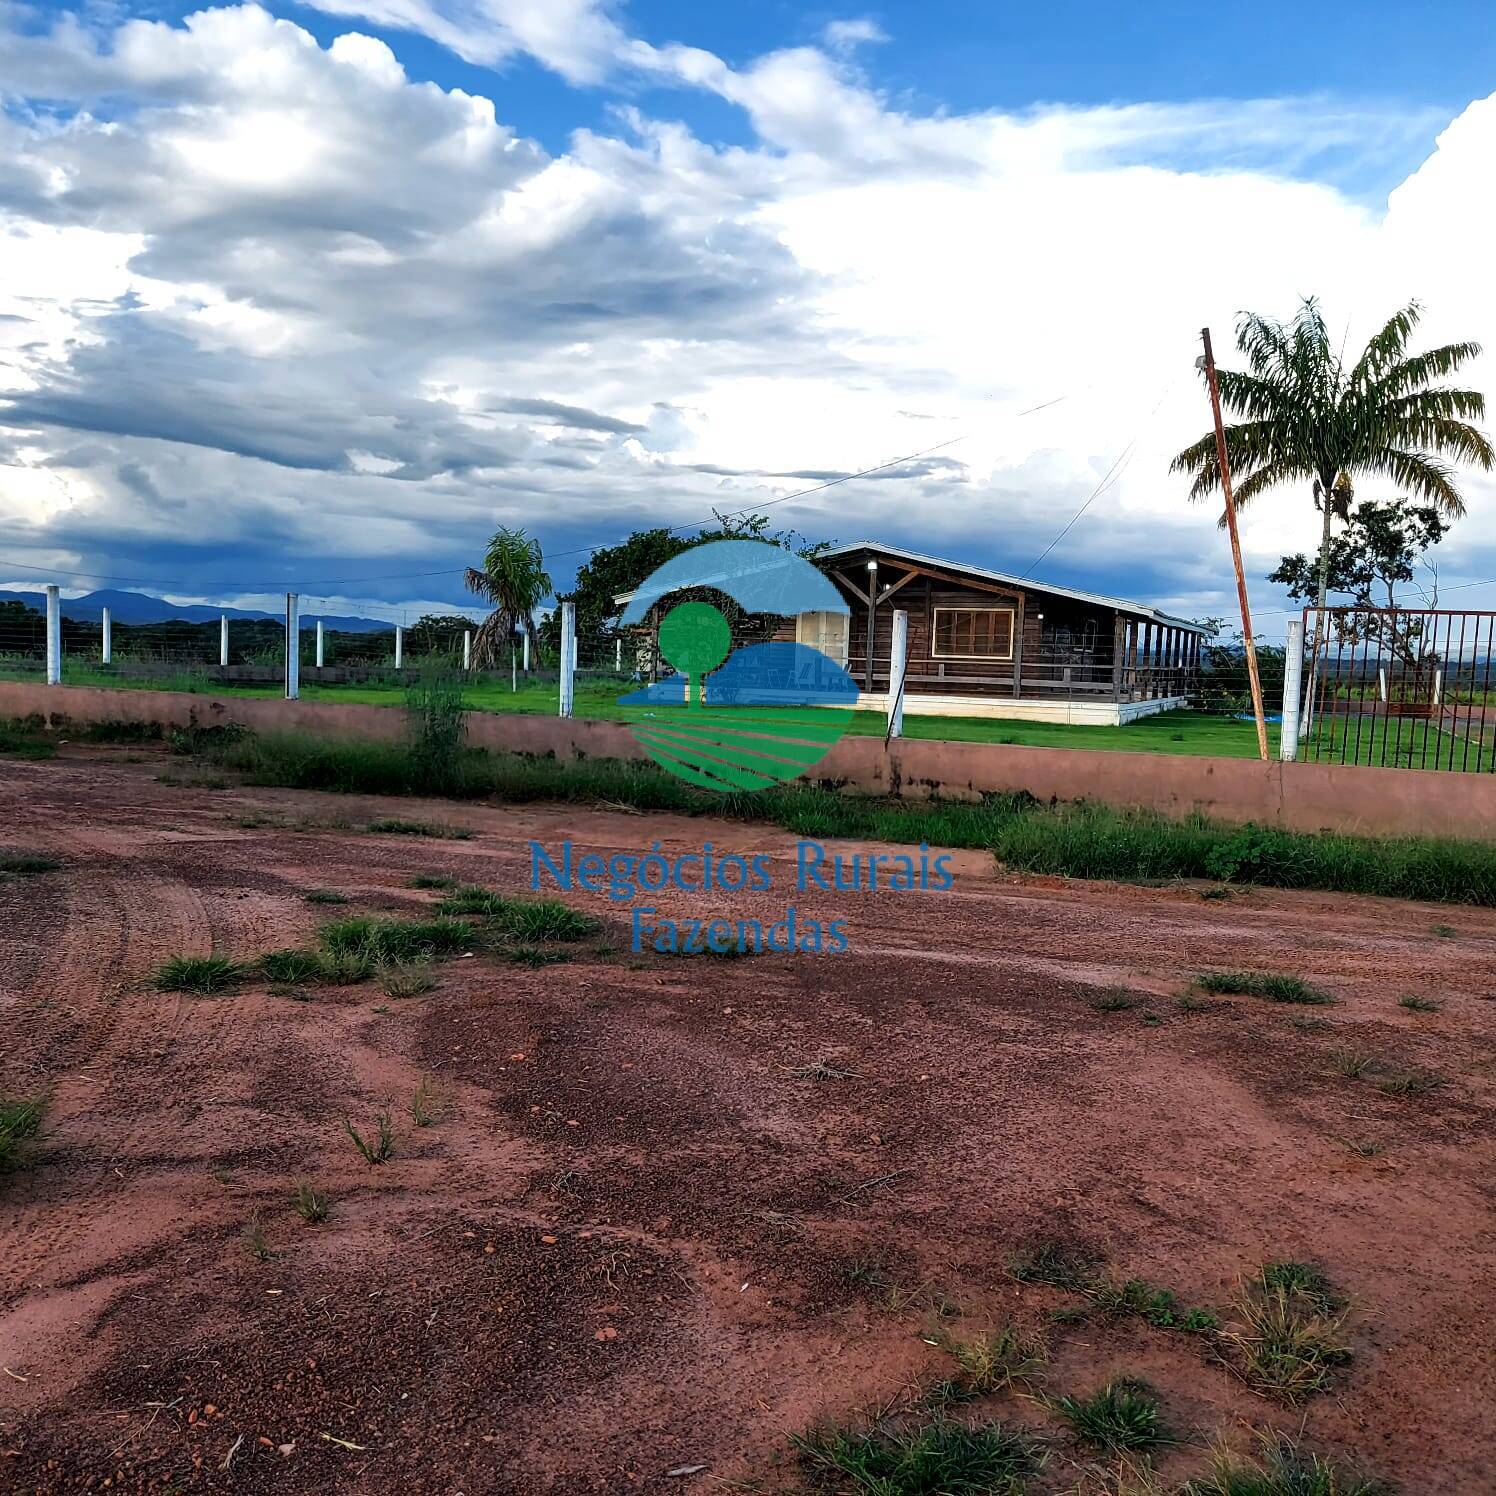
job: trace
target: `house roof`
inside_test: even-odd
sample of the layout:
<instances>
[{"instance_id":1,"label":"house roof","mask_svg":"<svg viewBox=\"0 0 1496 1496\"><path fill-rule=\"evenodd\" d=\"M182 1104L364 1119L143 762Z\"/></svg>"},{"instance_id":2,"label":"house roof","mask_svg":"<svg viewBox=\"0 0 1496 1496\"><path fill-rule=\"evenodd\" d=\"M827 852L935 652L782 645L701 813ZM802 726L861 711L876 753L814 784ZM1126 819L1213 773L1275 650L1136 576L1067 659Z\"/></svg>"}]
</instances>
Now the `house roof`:
<instances>
[{"instance_id":1,"label":"house roof","mask_svg":"<svg viewBox=\"0 0 1496 1496\"><path fill-rule=\"evenodd\" d=\"M1036 591L1102 607L1150 621L1200 634L1208 633L1207 627L1194 621L1181 618L1149 605L1129 600L1079 590L907 550L872 540L862 540L834 546L814 558L818 562L867 551L894 558L914 566L927 566L974 577L1023 590Z\"/></svg>"},{"instance_id":2,"label":"house roof","mask_svg":"<svg viewBox=\"0 0 1496 1496\"><path fill-rule=\"evenodd\" d=\"M1205 625L1172 615L1146 604L1047 583L912 551L871 540L862 540L834 546L812 558L816 564L863 552L871 552L915 566L931 567L1026 591L1039 592L1101 607L1144 620L1202 635L1209 633ZM639 588L614 596L616 604L629 604L637 596Z\"/></svg>"}]
</instances>

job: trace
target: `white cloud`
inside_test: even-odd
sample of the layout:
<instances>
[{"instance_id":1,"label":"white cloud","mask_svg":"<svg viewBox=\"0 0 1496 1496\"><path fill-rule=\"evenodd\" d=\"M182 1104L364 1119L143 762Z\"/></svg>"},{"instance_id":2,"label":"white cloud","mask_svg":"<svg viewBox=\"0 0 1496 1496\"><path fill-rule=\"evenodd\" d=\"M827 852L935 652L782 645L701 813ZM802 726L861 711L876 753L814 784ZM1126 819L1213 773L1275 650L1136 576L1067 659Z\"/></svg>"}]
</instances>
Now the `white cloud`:
<instances>
[{"instance_id":1,"label":"white cloud","mask_svg":"<svg viewBox=\"0 0 1496 1496\"><path fill-rule=\"evenodd\" d=\"M1328 151L1383 152L1413 129L1405 118L1315 102L1167 105L923 117L890 107L846 62L812 47L772 53L738 70L690 47L649 48L622 35L607 9L533 6L356 11L421 30L489 27L485 61L529 50L571 78L595 78L620 59L718 93L746 111L759 144L713 150L684 128L623 111L617 133L583 131L556 157L501 123L491 100L410 81L389 46L353 33L324 46L252 5L92 33L66 17L47 35L8 36L0 66L0 326L0 556L123 573L190 568L189 581L275 579L303 564L340 578L459 566L497 519L537 526L554 552L765 500L965 433L963 440L905 469L770 510L803 530L840 538L876 533L1022 570L1131 445L1130 462L1043 569L1195 611L1226 612L1225 557L1210 514L1188 506L1166 462L1208 419L1191 367L1204 321L1224 354L1242 306L1286 314L1315 290L1357 335L1413 292L1430 302L1430 330L1496 343L1496 296L1484 267L1493 214L1482 186L1496 143L1496 100L1471 105L1382 212L1304 173ZM1313 521L1303 494L1281 494L1249 513L1245 544L1259 576L1283 548L1308 544ZM1496 575L1496 490L1472 479L1472 515L1444 549Z\"/></svg>"},{"instance_id":2,"label":"white cloud","mask_svg":"<svg viewBox=\"0 0 1496 1496\"><path fill-rule=\"evenodd\" d=\"M823 40L832 50L843 53L849 52L862 45L880 44L889 41L888 35L874 19L867 17L833 20L824 27L822 34Z\"/></svg>"}]
</instances>

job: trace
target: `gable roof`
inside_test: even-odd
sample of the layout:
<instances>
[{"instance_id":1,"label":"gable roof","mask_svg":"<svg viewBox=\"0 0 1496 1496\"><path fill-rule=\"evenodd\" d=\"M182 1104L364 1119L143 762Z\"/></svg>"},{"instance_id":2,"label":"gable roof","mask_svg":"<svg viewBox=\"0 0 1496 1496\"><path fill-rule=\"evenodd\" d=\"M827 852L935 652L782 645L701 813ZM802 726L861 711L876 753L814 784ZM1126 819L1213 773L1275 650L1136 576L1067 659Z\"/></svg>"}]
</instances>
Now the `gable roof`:
<instances>
[{"instance_id":1,"label":"gable roof","mask_svg":"<svg viewBox=\"0 0 1496 1496\"><path fill-rule=\"evenodd\" d=\"M948 572L959 573L1021 590L1040 592L1109 609L1145 620L1203 635L1209 632L1205 625L1169 614L1152 606L1124 599L1082 591L907 550L872 540L863 540L837 545L817 555L813 560L818 564L835 558L866 551L890 557L914 566L936 567Z\"/></svg>"}]
</instances>

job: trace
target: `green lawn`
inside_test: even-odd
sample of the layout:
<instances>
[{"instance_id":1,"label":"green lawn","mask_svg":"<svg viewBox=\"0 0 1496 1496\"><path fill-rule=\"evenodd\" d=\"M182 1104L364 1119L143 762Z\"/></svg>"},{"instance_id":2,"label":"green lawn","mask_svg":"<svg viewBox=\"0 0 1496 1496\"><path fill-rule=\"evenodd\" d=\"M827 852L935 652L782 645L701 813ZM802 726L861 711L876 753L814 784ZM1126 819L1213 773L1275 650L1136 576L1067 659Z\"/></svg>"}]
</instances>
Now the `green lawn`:
<instances>
[{"instance_id":1,"label":"green lawn","mask_svg":"<svg viewBox=\"0 0 1496 1496\"><path fill-rule=\"evenodd\" d=\"M912 739L1003 743L1030 746L1249 758L1257 755L1255 729L1252 722L1188 711L1171 711L1124 726L1085 726L1012 720L922 715L905 711L905 736ZM277 685L219 685L204 671L163 669L159 676L124 676L98 666L68 662L63 679L70 685L173 690L193 693L275 698L283 694ZM559 707L556 683L525 683L513 692L508 681L499 678L474 680L464 692L470 710L553 715ZM646 709L619 706L616 698L634 687L618 678L581 677L576 682L574 708L577 717L618 720L638 719ZM402 684L322 685L303 683L300 696L305 700L396 706L403 702ZM852 735L883 736L887 719L881 712L855 711L849 730ZM37 679L37 673L0 667L0 676ZM1277 754L1277 727L1269 725L1270 750Z\"/></svg>"}]
</instances>

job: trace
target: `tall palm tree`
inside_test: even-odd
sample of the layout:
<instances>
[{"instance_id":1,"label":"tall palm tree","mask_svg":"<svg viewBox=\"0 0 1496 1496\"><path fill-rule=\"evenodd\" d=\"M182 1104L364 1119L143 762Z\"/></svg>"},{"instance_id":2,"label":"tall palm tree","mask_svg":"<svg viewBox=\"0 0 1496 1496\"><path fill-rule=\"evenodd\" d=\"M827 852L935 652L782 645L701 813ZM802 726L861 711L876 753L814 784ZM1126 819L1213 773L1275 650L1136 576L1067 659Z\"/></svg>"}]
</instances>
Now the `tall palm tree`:
<instances>
[{"instance_id":1,"label":"tall palm tree","mask_svg":"<svg viewBox=\"0 0 1496 1496\"><path fill-rule=\"evenodd\" d=\"M1481 352L1477 342L1452 343L1417 355L1406 348L1422 312L1416 301L1394 313L1349 368L1335 349L1317 300L1309 297L1287 324L1251 313L1241 316L1235 342L1247 365L1246 371L1218 370L1220 398L1227 411L1244 419L1225 427L1226 446L1238 508L1279 483L1307 482L1323 519L1316 603L1322 618L1327 588L1332 518L1347 518L1358 475L1388 478L1402 494L1424 499L1450 519L1465 513L1451 462L1464 461L1486 470L1493 466L1493 445L1471 422L1485 417L1485 399L1479 392L1439 384ZM1170 471L1192 474L1191 499L1203 500L1221 485L1214 431L1175 456Z\"/></svg>"},{"instance_id":2,"label":"tall palm tree","mask_svg":"<svg viewBox=\"0 0 1496 1496\"><path fill-rule=\"evenodd\" d=\"M539 640L534 621L534 612L553 589L551 578L544 568L540 544L521 529L498 528L488 544L482 569L468 568L465 574L466 587L492 605L493 610L480 626L473 641L472 666L477 669L499 667L501 645L512 642L516 629L528 636L533 656L539 658Z\"/></svg>"}]
</instances>

